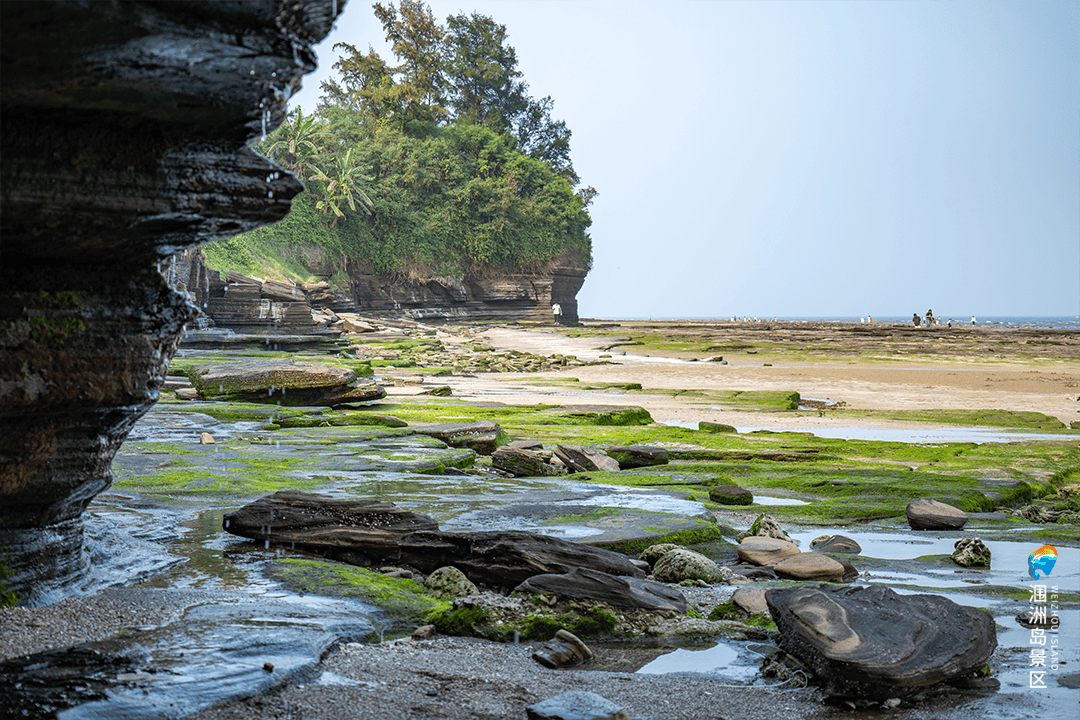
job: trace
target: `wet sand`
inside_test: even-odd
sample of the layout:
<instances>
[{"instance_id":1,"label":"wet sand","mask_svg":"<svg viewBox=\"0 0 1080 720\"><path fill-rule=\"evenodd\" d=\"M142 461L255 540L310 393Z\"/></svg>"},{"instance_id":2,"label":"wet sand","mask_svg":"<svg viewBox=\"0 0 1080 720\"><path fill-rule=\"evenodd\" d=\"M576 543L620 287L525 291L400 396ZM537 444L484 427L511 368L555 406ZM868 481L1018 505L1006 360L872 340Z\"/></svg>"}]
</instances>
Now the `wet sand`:
<instances>
[{"instance_id":1,"label":"wet sand","mask_svg":"<svg viewBox=\"0 0 1080 720\"><path fill-rule=\"evenodd\" d=\"M494 328L481 334L496 348L574 355L584 360L598 360L604 355L617 364L580 367L536 375L542 378L574 377L584 382L640 383L646 392L627 394L609 393L604 403L645 406L657 419L690 422L705 420L736 425L790 426L804 429L833 425L889 426L891 421L838 419L812 416L769 418L761 414L716 409L705 401L648 394L647 389L758 390L798 391L803 398L844 403L847 408L872 410L991 409L1040 412L1068 423L1080 420L1080 333L1054 334L1055 345L1030 345L1036 341L1007 330L964 330L946 345L918 355L889 356L884 340L860 337L852 342L849 324L816 323L811 339L803 339L814 347L833 346L833 354L817 348L809 359L792 359L787 348L801 349L788 335L777 335L764 323L737 323L732 326L692 326L696 336L705 332L715 345L753 343L758 350L752 355L742 352L642 354L635 345L604 349L616 340L602 336L570 337L567 331ZM596 404L596 397L556 388L524 384L513 374L479 376L461 387L463 398L518 404L557 402L561 404ZM641 325L629 323L625 337L645 331ZM704 359L722 354L726 365ZM1043 351L1035 357L1029 352L1033 347ZM931 338L915 336L909 344Z\"/></svg>"}]
</instances>

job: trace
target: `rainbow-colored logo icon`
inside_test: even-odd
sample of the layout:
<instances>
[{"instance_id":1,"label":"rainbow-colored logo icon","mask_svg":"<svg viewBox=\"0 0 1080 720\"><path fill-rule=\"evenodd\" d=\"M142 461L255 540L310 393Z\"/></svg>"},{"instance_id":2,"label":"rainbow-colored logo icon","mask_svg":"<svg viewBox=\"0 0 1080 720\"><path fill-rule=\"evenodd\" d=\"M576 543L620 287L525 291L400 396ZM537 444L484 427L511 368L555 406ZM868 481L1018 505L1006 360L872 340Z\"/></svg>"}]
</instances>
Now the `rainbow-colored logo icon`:
<instances>
[{"instance_id":1,"label":"rainbow-colored logo icon","mask_svg":"<svg viewBox=\"0 0 1080 720\"><path fill-rule=\"evenodd\" d=\"M1036 580L1040 579L1039 571L1045 576L1049 576L1055 564L1057 557L1057 553L1056 548L1050 545L1045 545L1030 554L1028 559L1029 571L1029 575Z\"/></svg>"}]
</instances>

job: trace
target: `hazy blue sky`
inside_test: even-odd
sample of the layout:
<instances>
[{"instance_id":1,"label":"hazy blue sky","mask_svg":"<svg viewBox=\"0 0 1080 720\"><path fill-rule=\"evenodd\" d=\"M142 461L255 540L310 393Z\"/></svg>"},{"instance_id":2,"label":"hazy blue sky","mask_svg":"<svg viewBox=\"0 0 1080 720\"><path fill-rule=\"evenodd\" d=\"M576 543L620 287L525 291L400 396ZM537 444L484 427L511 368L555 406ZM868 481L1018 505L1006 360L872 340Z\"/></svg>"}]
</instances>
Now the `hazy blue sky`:
<instances>
[{"instance_id":1,"label":"hazy blue sky","mask_svg":"<svg viewBox=\"0 0 1080 720\"><path fill-rule=\"evenodd\" d=\"M1080 3L1073 0L940 2L844 0L651 2L558 0L434 1L429 3L437 18L476 11L505 25L533 97L552 96L555 115L572 129L572 159L583 181L601 192L591 208L594 267L578 297L582 317L690 316L906 316L932 308L937 316L1080 315ZM369 3L352 0L319 51L320 67L292 102L312 111L335 57L330 47L341 40L392 57Z\"/></svg>"}]
</instances>

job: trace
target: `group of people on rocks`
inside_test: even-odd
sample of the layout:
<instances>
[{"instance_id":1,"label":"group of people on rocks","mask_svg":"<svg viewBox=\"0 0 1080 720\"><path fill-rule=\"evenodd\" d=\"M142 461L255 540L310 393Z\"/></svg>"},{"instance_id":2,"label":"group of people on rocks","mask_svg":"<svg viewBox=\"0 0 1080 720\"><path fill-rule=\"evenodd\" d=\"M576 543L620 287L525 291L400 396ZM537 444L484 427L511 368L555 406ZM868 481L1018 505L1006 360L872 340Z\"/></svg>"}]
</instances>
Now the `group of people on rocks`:
<instances>
[{"instance_id":1,"label":"group of people on rocks","mask_svg":"<svg viewBox=\"0 0 1080 720\"><path fill-rule=\"evenodd\" d=\"M924 323L927 327L940 324L940 320L933 315L932 309L928 309L925 316L925 320L921 319L918 313L914 313L912 321L914 326L919 327ZM952 327L954 321L950 318L946 323L948 327ZM976 319L973 315L971 322L972 325L976 325Z\"/></svg>"}]
</instances>

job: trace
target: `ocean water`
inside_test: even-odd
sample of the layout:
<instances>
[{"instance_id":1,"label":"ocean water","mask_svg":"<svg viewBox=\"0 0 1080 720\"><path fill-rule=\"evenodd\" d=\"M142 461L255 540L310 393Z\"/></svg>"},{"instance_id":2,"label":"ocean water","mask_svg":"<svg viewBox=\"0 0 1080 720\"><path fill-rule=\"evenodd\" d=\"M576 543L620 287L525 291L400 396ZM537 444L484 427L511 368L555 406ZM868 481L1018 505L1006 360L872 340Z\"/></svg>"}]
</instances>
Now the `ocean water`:
<instances>
[{"instance_id":1,"label":"ocean water","mask_svg":"<svg viewBox=\"0 0 1080 720\"><path fill-rule=\"evenodd\" d=\"M732 315L708 317L703 316L669 317L664 316L611 318L588 318L598 320L616 320L699 321L747 321L824 322L857 323L864 322L868 316L754 316ZM1080 330L1080 316L1049 317L1045 316L988 316L984 317L975 315L976 327L1027 327ZM972 316L935 314L943 327L951 317L954 326L971 326ZM910 324L913 317L909 316L873 316L873 324Z\"/></svg>"}]
</instances>

